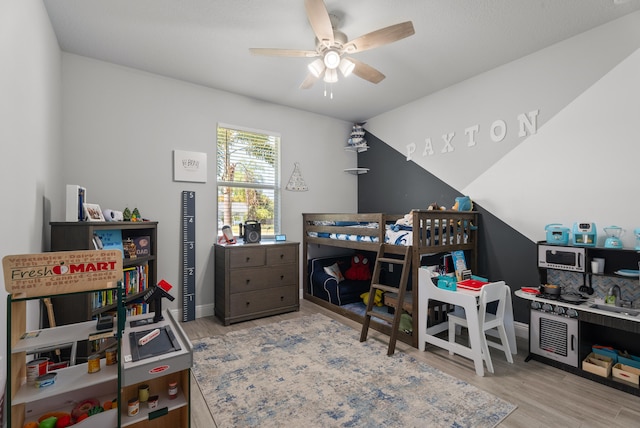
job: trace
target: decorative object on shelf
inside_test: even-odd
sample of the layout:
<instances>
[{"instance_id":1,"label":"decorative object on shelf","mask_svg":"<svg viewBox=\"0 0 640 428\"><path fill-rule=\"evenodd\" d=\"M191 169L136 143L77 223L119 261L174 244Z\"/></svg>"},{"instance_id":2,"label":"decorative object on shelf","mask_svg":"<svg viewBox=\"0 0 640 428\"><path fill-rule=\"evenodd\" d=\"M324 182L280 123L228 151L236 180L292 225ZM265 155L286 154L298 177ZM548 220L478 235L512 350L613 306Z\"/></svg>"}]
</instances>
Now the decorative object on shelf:
<instances>
[{"instance_id":1,"label":"decorative object on shelf","mask_svg":"<svg viewBox=\"0 0 640 428\"><path fill-rule=\"evenodd\" d=\"M360 123L354 123L347 145L344 150L353 151L359 153L369 150L368 149L367 141L364 138L365 132L363 126L366 122ZM363 174L369 172L369 168L355 167L357 168L348 168L343 171L356 175Z\"/></svg>"},{"instance_id":2,"label":"decorative object on shelf","mask_svg":"<svg viewBox=\"0 0 640 428\"><path fill-rule=\"evenodd\" d=\"M366 122L360 123L354 123L350 136L348 140L348 147L353 148L368 148L367 143L364 137L365 133L363 126Z\"/></svg>"},{"instance_id":3,"label":"decorative object on shelf","mask_svg":"<svg viewBox=\"0 0 640 428\"><path fill-rule=\"evenodd\" d=\"M174 181L200 182L205 183L207 182L207 153L173 150L174 160Z\"/></svg>"},{"instance_id":4,"label":"decorative object on shelf","mask_svg":"<svg viewBox=\"0 0 640 428\"><path fill-rule=\"evenodd\" d=\"M137 254L136 245L132 239L131 238L127 238L123 243L124 257L126 258L133 259L137 258Z\"/></svg>"},{"instance_id":5,"label":"decorative object on shelf","mask_svg":"<svg viewBox=\"0 0 640 428\"><path fill-rule=\"evenodd\" d=\"M84 211L87 221L105 221L105 219L99 205L97 204L84 203L83 206Z\"/></svg>"},{"instance_id":6,"label":"decorative object on shelf","mask_svg":"<svg viewBox=\"0 0 640 428\"><path fill-rule=\"evenodd\" d=\"M123 221L123 213L124 212L115 210L107 209L102 210L105 221Z\"/></svg>"},{"instance_id":7,"label":"decorative object on shelf","mask_svg":"<svg viewBox=\"0 0 640 428\"><path fill-rule=\"evenodd\" d=\"M294 169L287 185L286 186L286 190L302 192L303 191L308 191L308 187L302 176L298 161L294 165Z\"/></svg>"},{"instance_id":8,"label":"decorative object on shelf","mask_svg":"<svg viewBox=\"0 0 640 428\"><path fill-rule=\"evenodd\" d=\"M76 185L66 185L66 207L65 220L69 222L80 221L84 221L85 216L83 206L86 200L86 188Z\"/></svg>"},{"instance_id":9,"label":"decorative object on shelf","mask_svg":"<svg viewBox=\"0 0 640 428\"><path fill-rule=\"evenodd\" d=\"M131 217L132 215L131 210L127 207L126 206L123 212L123 220L126 221L131 221Z\"/></svg>"},{"instance_id":10,"label":"decorative object on shelf","mask_svg":"<svg viewBox=\"0 0 640 428\"><path fill-rule=\"evenodd\" d=\"M139 211L136 206L133 211L131 217L131 221L142 221L142 217Z\"/></svg>"},{"instance_id":11,"label":"decorative object on shelf","mask_svg":"<svg viewBox=\"0 0 640 428\"><path fill-rule=\"evenodd\" d=\"M136 256L151 256L150 249L150 236L140 236L135 238L134 236L133 241L136 247Z\"/></svg>"}]
</instances>

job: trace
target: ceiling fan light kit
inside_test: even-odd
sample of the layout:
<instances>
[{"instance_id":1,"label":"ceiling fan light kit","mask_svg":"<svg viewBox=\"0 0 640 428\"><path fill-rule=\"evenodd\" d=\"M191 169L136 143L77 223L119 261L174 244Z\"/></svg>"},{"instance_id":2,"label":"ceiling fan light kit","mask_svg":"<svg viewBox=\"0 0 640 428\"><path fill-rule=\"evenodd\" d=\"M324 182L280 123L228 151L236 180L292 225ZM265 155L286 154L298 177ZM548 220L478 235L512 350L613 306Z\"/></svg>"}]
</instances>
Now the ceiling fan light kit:
<instances>
[{"instance_id":1,"label":"ceiling fan light kit","mask_svg":"<svg viewBox=\"0 0 640 428\"><path fill-rule=\"evenodd\" d=\"M330 49L325 53L324 58L324 62L325 66L329 69L335 69L339 66L341 59L340 55L336 50L332 49Z\"/></svg>"},{"instance_id":2,"label":"ceiling fan light kit","mask_svg":"<svg viewBox=\"0 0 640 428\"><path fill-rule=\"evenodd\" d=\"M353 54L385 45L406 38L416 33L411 21L404 22L379 29L349 41L346 35L335 28L341 20L335 18L340 16L339 12L328 13L323 0L304 0L305 7L310 24L316 37L315 51L305 50L265 48L251 48L249 52L259 55L295 57L321 57L308 64L309 74L300 86L301 89L310 89L316 81L321 78L327 83L334 83L338 81L338 67L345 78L352 73L361 78L375 84L383 80L386 76L373 67L357 60L344 57L345 54Z\"/></svg>"},{"instance_id":3,"label":"ceiling fan light kit","mask_svg":"<svg viewBox=\"0 0 640 428\"><path fill-rule=\"evenodd\" d=\"M327 83L334 83L338 81L338 75L336 70L335 69L327 68L324 75L324 81Z\"/></svg>"},{"instance_id":4,"label":"ceiling fan light kit","mask_svg":"<svg viewBox=\"0 0 640 428\"><path fill-rule=\"evenodd\" d=\"M355 63L354 63L350 60L346 58L342 58L340 62L340 63L339 67L344 77L348 77L353 71L355 67Z\"/></svg>"},{"instance_id":5,"label":"ceiling fan light kit","mask_svg":"<svg viewBox=\"0 0 640 428\"><path fill-rule=\"evenodd\" d=\"M322 74L324 71L325 67L324 63L322 59L317 59L308 65L308 68L311 74L316 78L320 78Z\"/></svg>"}]
</instances>

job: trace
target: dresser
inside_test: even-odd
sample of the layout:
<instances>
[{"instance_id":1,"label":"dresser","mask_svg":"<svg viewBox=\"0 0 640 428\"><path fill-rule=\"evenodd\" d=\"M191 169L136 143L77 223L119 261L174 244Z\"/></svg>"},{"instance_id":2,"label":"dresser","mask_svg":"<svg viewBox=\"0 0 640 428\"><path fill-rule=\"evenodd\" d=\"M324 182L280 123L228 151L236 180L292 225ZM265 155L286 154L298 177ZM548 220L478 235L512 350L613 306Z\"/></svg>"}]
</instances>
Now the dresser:
<instances>
[{"instance_id":1,"label":"dresser","mask_svg":"<svg viewBox=\"0 0 640 428\"><path fill-rule=\"evenodd\" d=\"M299 310L299 242L274 242L255 244L239 244L226 245L218 244L214 245L215 271L215 314L225 325L262 317Z\"/></svg>"}]
</instances>

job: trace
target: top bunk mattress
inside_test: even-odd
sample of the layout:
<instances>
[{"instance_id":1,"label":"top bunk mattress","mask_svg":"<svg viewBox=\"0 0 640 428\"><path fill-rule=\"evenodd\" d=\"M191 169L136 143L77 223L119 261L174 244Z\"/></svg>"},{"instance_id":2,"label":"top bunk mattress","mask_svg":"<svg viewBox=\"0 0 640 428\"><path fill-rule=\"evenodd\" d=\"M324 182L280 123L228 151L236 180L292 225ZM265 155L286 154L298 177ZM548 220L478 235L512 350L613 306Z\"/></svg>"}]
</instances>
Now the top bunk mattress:
<instances>
[{"instance_id":1,"label":"top bunk mattress","mask_svg":"<svg viewBox=\"0 0 640 428\"><path fill-rule=\"evenodd\" d=\"M351 233L328 232L308 231L307 235L311 237L333 239L347 241L376 243L379 242L378 236L365 234ZM378 229L379 227L378 223L374 222L341 221L326 221L323 220L310 222L315 226L327 226L344 227L349 229L349 232L359 228L366 229Z\"/></svg>"}]
</instances>

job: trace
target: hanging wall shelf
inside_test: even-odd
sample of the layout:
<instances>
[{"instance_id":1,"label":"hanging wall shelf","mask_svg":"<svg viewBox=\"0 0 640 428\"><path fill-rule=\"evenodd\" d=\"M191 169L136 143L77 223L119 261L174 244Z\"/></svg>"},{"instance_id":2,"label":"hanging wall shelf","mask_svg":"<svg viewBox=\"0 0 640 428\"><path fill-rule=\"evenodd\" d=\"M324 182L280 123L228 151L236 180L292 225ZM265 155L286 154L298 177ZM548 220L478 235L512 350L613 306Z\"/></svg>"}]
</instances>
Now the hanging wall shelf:
<instances>
[{"instance_id":1,"label":"hanging wall shelf","mask_svg":"<svg viewBox=\"0 0 640 428\"><path fill-rule=\"evenodd\" d=\"M369 147L368 145L354 146L349 146L349 145L344 148L345 151L361 153L367 151Z\"/></svg>"},{"instance_id":2,"label":"hanging wall shelf","mask_svg":"<svg viewBox=\"0 0 640 428\"><path fill-rule=\"evenodd\" d=\"M369 168L350 168L343 170L346 172L356 175L364 174L369 172Z\"/></svg>"}]
</instances>

